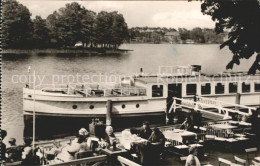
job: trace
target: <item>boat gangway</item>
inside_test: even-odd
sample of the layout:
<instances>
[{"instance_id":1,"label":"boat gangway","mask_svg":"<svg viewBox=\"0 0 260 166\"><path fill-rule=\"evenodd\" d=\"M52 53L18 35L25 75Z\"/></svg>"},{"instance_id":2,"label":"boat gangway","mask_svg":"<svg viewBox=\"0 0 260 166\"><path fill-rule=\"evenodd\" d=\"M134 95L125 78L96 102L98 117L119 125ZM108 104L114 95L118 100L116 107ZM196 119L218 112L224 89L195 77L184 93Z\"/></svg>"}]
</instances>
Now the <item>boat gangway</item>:
<instances>
[{"instance_id":1,"label":"boat gangway","mask_svg":"<svg viewBox=\"0 0 260 166\"><path fill-rule=\"evenodd\" d=\"M226 102L199 96L198 97L197 95L195 100L173 97L173 101L172 105L169 110L168 113L176 112L176 109L180 108L184 111L189 111L193 110L198 111L201 113L203 118L218 120L223 119L227 119L231 118L232 113L237 114L243 116L248 116L252 115L252 110L256 110L258 108L253 107L249 107L244 105Z\"/></svg>"}]
</instances>

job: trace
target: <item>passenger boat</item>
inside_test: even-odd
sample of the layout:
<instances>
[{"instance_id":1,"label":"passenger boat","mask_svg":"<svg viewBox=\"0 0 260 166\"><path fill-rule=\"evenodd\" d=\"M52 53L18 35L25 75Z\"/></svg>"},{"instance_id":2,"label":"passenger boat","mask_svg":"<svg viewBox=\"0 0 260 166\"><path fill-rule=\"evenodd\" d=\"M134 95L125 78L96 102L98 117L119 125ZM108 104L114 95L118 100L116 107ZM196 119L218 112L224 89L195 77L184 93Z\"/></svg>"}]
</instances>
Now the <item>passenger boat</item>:
<instances>
[{"instance_id":1,"label":"passenger boat","mask_svg":"<svg viewBox=\"0 0 260 166\"><path fill-rule=\"evenodd\" d=\"M195 95L233 103L235 103L237 94L240 93L240 104L252 106L260 106L260 73L253 75L249 75L244 72L227 72L215 75L201 74L201 66L195 65L189 66L180 66L176 68L169 66L160 67L159 73L152 75L146 75L142 73L136 75L123 78L118 84L78 84L56 85L43 85L32 87L27 87L23 89L23 109L25 124L25 135L31 135L32 116L35 110L37 130L35 134L41 137L48 135L52 135L57 132L62 132L66 129L72 131L76 131L81 127L87 127L92 118L96 118L105 119L107 111L106 106L108 100L112 100L112 109L113 125L123 128L133 124L140 125L143 120L148 120L152 123L160 123L165 122L165 117L166 113L170 108L172 104L172 98L175 97L192 100ZM49 124L53 124L51 128L45 127Z\"/></svg>"}]
</instances>

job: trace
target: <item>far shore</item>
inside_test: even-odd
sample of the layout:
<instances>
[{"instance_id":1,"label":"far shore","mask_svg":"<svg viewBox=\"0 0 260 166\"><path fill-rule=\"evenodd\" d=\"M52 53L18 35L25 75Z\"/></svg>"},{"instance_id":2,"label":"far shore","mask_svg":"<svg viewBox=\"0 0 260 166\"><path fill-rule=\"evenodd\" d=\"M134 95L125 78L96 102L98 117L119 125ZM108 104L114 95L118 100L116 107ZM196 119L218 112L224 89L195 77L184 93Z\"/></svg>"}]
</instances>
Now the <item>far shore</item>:
<instances>
[{"instance_id":1,"label":"far shore","mask_svg":"<svg viewBox=\"0 0 260 166\"><path fill-rule=\"evenodd\" d=\"M123 53L127 53L128 51L132 51L134 50L118 49L105 49L97 48L95 49L3 49L2 52L4 54L16 54L25 53L23 54L30 53L97 53L112 54Z\"/></svg>"}]
</instances>

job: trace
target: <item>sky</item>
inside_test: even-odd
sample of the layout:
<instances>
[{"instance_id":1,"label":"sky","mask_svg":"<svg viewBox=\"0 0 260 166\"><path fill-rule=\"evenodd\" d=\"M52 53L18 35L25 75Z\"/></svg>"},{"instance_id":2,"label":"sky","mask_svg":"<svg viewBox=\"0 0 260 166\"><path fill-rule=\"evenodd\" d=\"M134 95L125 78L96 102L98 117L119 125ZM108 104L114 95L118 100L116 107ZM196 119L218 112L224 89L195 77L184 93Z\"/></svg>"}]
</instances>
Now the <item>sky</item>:
<instances>
[{"instance_id":1,"label":"sky","mask_svg":"<svg viewBox=\"0 0 260 166\"><path fill-rule=\"evenodd\" d=\"M125 20L129 27L141 27L145 26L152 27L158 27L177 28L179 27L184 28L191 29L195 27L208 28L214 28L214 23L209 16L202 14L200 8L201 2L173 1L76 1L87 9L91 10L98 13L103 10L108 12L113 11L117 11L124 15ZM66 3L69 3L73 1L51 1L21 0L17 0L22 4L29 8L33 19L37 14L45 18L54 11L60 9L58 8L64 7Z\"/></svg>"}]
</instances>

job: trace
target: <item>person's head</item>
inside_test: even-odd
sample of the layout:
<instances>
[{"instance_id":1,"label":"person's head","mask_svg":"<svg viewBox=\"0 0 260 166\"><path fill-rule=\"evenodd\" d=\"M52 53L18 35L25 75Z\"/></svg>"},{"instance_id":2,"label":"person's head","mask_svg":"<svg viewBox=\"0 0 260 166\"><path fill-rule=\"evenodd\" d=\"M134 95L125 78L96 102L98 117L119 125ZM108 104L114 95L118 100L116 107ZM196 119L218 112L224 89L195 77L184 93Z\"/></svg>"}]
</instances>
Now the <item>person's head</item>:
<instances>
[{"instance_id":1,"label":"person's head","mask_svg":"<svg viewBox=\"0 0 260 166\"><path fill-rule=\"evenodd\" d=\"M81 144L83 141L84 143L85 137L86 136L80 135L76 138L78 139L78 143Z\"/></svg>"},{"instance_id":2,"label":"person's head","mask_svg":"<svg viewBox=\"0 0 260 166\"><path fill-rule=\"evenodd\" d=\"M105 132L109 135L112 135L113 133L113 128L111 126L107 126L105 131L107 131Z\"/></svg>"},{"instance_id":3,"label":"person's head","mask_svg":"<svg viewBox=\"0 0 260 166\"><path fill-rule=\"evenodd\" d=\"M149 122L148 121L144 121L143 124L143 129L149 129L150 127L149 126Z\"/></svg>"},{"instance_id":4,"label":"person's head","mask_svg":"<svg viewBox=\"0 0 260 166\"><path fill-rule=\"evenodd\" d=\"M53 144L55 147L59 147L60 145L61 144L57 141L55 140L54 139Z\"/></svg>"},{"instance_id":5,"label":"person's head","mask_svg":"<svg viewBox=\"0 0 260 166\"><path fill-rule=\"evenodd\" d=\"M16 144L16 139L14 138L10 138L9 141L8 141L11 146L15 146Z\"/></svg>"},{"instance_id":6,"label":"person's head","mask_svg":"<svg viewBox=\"0 0 260 166\"><path fill-rule=\"evenodd\" d=\"M79 131L79 135L86 137L90 136L89 135L89 133L85 128L81 128Z\"/></svg>"},{"instance_id":7,"label":"person's head","mask_svg":"<svg viewBox=\"0 0 260 166\"><path fill-rule=\"evenodd\" d=\"M7 131L5 130L1 130L1 134L2 140L7 136Z\"/></svg>"},{"instance_id":8,"label":"person's head","mask_svg":"<svg viewBox=\"0 0 260 166\"><path fill-rule=\"evenodd\" d=\"M31 146L32 142L32 139L30 138L25 138L24 140L25 146Z\"/></svg>"},{"instance_id":9,"label":"person's head","mask_svg":"<svg viewBox=\"0 0 260 166\"><path fill-rule=\"evenodd\" d=\"M161 132L160 131L156 126L153 130L153 132L156 136L160 135Z\"/></svg>"},{"instance_id":10,"label":"person's head","mask_svg":"<svg viewBox=\"0 0 260 166\"><path fill-rule=\"evenodd\" d=\"M192 154L196 156L198 152L197 147L193 146L189 148L189 154Z\"/></svg>"}]
</instances>

